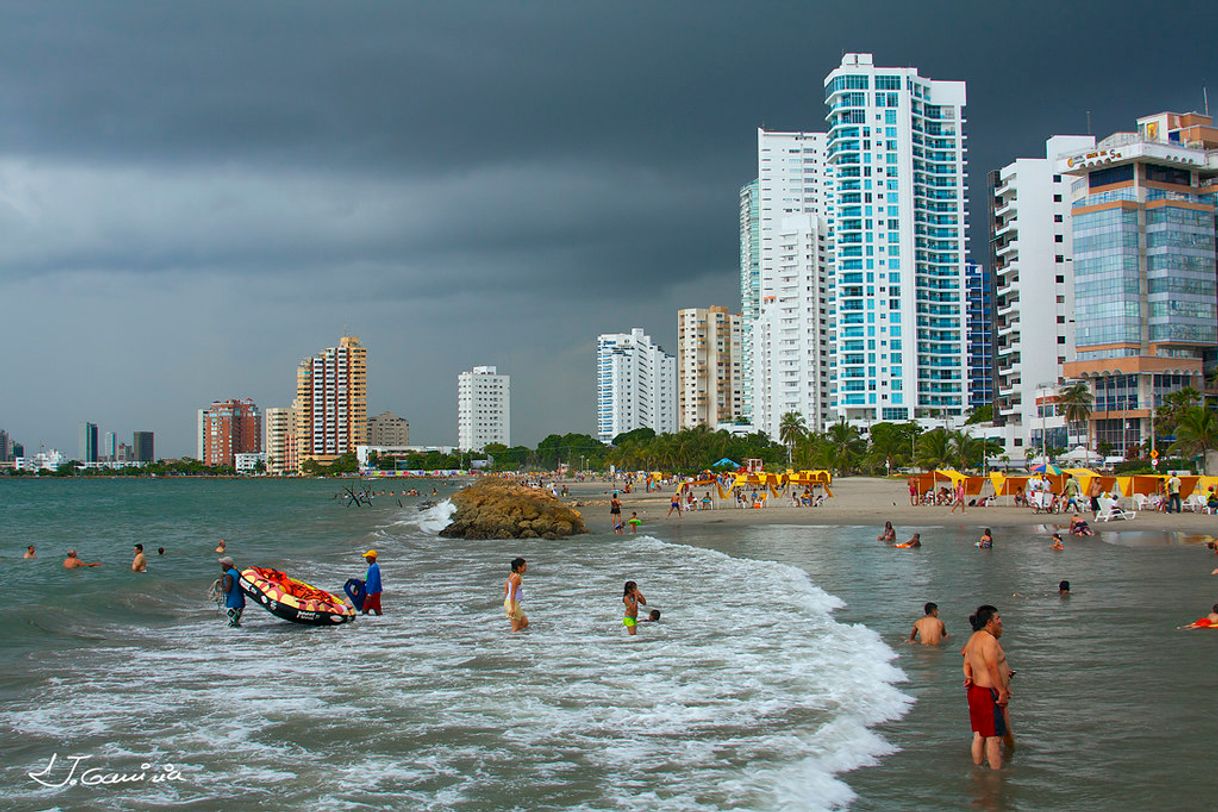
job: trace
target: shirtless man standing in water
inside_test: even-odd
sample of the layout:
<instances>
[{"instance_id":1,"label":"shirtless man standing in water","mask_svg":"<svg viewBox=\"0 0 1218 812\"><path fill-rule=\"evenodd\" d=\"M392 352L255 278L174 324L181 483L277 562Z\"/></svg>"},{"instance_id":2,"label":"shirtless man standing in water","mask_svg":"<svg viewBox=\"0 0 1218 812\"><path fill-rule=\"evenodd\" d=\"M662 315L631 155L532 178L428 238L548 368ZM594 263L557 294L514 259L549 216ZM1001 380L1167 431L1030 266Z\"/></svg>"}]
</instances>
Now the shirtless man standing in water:
<instances>
[{"instance_id":1,"label":"shirtless man standing in water","mask_svg":"<svg viewBox=\"0 0 1218 812\"><path fill-rule=\"evenodd\" d=\"M1013 746L1006 709L1010 698L1009 683L1011 672L999 640L1003 632L1002 619L995 606L983 605L968 619L974 631L962 650L966 692L973 735L971 751L974 763L980 765L987 759L992 770L1002 769L1001 740L1006 739L1008 746Z\"/></svg>"},{"instance_id":2,"label":"shirtless man standing in water","mask_svg":"<svg viewBox=\"0 0 1218 812\"><path fill-rule=\"evenodd\" d=\"M924 616L914 622L909 642L919 642L924 645L940 645L948 635L945 625L939 617L937 604L929 602L924 605Z\"/></svg>"}]
</instances>

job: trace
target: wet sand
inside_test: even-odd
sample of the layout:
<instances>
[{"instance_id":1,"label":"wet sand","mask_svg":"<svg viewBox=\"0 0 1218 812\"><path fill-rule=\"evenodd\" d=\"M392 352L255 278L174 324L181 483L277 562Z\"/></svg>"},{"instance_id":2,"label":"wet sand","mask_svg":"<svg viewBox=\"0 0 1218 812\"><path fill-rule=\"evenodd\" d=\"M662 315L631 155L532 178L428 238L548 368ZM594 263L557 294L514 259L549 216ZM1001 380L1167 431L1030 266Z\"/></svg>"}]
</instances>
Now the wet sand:
<instances>
[{"instance_id":1,"label":"wet sand","mask_svg":"<svg viewBox=\"0 0 1218 812\"><path fill-rule=\"evenodd\" d=\"M741 509L727 502L713 510L698 510L668 517L671 490L648 494L641 492L627 494L618 489L625 519L635 510L647 526L680 522L688 524L708 523L741 525L787 524L840 526L873 525L879 527L890 520L900 533L901 526L1000 527L1042 525L1069 526L1070 514L1037 513L1030 508L1001 504L951 513L949 506L910 506L906 479L847 477L835 480L831 486L834 495L817 508L791 507L788 495L763 509ZM1218 533L1218 515L1187 512L1179 514L1137 511L1134 519L1097 522L1093 512L1081 514L1097 532L1104 529L1148 530L1202 534ZM594 530L609 524L608 500L612 489L607 481L568 483L571 493L569 501L581 501L585 522ZM694 490L699 500L708 489L704 487Z\"/></svg>"}]
</instances>

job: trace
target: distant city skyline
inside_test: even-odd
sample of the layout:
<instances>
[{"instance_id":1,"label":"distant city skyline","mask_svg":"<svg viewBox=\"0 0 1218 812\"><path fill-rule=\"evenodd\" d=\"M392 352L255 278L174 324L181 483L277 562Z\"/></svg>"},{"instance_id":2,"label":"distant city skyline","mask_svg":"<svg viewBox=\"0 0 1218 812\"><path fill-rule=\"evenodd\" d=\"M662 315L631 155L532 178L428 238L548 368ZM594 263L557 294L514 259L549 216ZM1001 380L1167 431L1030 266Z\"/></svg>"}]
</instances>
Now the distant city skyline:
<instances>
[{"instance_id":1,"label":"distant city skyline","mask_svg":"<svg viewBox=\"0 0 1218 812\"><path fill-rule=\"evenodd\" d=\"M9 7L0 35L0 286L10 335L37 337L1 364L0 422L30 452L54 447L74 457L82 421L125 436L133 425L155 432L158 457L194 454L199 405L237 394L269 407L287 407L295 392L292 367L340 334L356 334L370 347L367 408L406 415L418 444L454 444L452 377L491 356L516 379L515 442L534 446L547 432L596 432L596 381L588 366L599 335L636 325L664 347L676 347L675 310L719 305L739 310L740 189L757 176L756 130L819 131L825 127L823 78L847 52L873 52L877 63L968 82L970 259L987 264L986 173L1042 150L1055 133L1110 134L1155 111L1199 109L1218 62L1207 40L1214 4L1181 2L1171 8L1191 25L1145 26L1143 7L1121 2L1071 4L1067 18L1104 20L1106 36L1173 59L1114 60L1101 66L1034 14L981 4L954 9L950 26L914 3L745 7L722 3L509 6L455 2L438 6L310 5L291 13L270 4L224 9L186 1L160 9L67 2Z\"/></svg>"}]
</instances>

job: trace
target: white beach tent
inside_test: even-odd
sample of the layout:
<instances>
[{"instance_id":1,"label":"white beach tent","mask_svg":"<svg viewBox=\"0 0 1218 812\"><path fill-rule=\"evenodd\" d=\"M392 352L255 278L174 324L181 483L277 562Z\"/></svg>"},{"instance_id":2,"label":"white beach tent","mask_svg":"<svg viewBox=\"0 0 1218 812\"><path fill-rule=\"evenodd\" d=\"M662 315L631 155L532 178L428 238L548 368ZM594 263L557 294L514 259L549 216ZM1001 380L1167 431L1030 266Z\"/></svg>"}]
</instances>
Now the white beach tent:
<instances>
[{"instance_id":1,"label":"white beach tent","mask_svg":"<svg viewBox=\"0 0 1218 812\"><path fill-rule=\"evenodd\" d=\"M1081 463L1085 464L1092 463L1103 463L1103 458L1099 454L1092 452L1082 446L1078 446L1069 452L1062 455L1058 458L1060 461Z\"/></svg>"}]
</instances>

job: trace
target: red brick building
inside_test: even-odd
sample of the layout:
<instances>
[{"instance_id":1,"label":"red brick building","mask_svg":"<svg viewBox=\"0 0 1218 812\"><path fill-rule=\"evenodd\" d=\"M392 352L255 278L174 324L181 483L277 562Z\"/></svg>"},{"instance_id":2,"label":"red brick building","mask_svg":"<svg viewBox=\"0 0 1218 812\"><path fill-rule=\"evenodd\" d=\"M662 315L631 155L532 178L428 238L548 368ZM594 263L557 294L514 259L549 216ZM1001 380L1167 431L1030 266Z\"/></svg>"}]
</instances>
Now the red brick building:
<instances>
[{"instance_id":1,"label":"red brick building","mask_svg":"<svg viewBox=\"0 0 1218 812\"><path fill-rule=\"evenodd\" d=\"M257 453L262 451L262 418L257 406L250 398L216 401L200 413L201 460L208 466L234 466L236 453Z\"/></svg>"}]
</instances>

